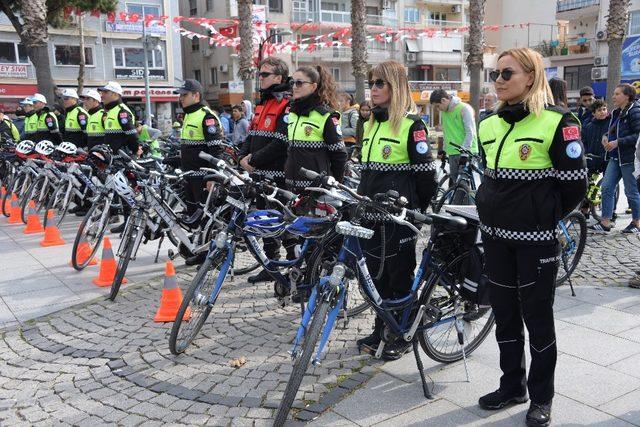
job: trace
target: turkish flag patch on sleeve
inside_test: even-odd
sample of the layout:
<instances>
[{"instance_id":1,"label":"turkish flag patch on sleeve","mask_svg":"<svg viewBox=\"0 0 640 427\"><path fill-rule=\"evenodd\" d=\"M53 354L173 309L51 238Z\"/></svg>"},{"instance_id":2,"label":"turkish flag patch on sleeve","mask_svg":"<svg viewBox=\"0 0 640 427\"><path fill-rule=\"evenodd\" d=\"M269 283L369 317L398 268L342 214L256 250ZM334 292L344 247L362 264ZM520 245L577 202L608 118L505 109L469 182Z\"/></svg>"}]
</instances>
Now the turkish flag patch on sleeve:
<instances>
[{"instance_id":1,"label":"turkish flag patch on sleeve","mask_svg":"<svg viewBox=\"0 0 640 427\"><path fill-rule=\"evenodd\" d=\"M210 118L205 120L205 125L208 126L216 125L216 119L214 118Z\"/></svg>"},{"instance_id":2,"label":"turkish flag patch on sleeve","mask_svg":"<svg viewBox=\"0 0 640 427\"><path fill-rule=\"evenodd\" d=\"M425 130L419 130L413 132L413 136L414 142L426 141L427 139L427 135Z\"/></svg>"},{"instance_id":3,"label":"turkish flag patch on sleeve","mask_svg":"<svg viewBox=\"0 0 640 427\"><path fill-rule=\"evenodd\" d=\"M120 112L119 115L120 118L126 118L128 117L128 113L123 111L124 112Z\"/></svg>"},{"instance_id":4,"label":"turkish flag patch on sleeve","mask_svg":"<svg viewBox=\"0 0 640 427\"><path fill-rule=\"evenodd\" d=\"M565 127L562 129L564 142L565 141L571 141L580 140L580 128L577 126L568 126L570 127Z\"/></svg>"}]
</instances>

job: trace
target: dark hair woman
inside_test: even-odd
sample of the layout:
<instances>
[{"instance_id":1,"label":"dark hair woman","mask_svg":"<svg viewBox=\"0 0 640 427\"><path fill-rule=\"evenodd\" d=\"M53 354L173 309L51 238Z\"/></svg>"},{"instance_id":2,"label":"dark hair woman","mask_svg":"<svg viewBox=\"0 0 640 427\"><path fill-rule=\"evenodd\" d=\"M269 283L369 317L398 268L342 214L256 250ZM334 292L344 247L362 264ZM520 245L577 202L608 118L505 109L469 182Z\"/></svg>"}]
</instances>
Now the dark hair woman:
<instances>
[{"instance_id":1,"label":"dark hair woman","mask_svg":"<svg viewBox=\"0 0 640 427\"><path fill-rule=\"evenodd\" d=\"M285 181L288 187L297 192L310 185L310 181L299 173L300 168L326 173L341 181L343 177L347 156L340 125L340 115L337 109L337 96L335 82L329 72L322 66L305 66L299 68L292 76L292 86L293 98L290 103L290 112L287 118L288 126L288 146L287 159L285 165Z\"/></svg>"},{"instance_id":2,"label":"dark hair woman","mask_svg":"<svg viewBox=\"0 0 640 427\"><path fill-rule=\"evenodd\" d=\"M498 390L480 397L479 404L483 409L498 410L511 404L527 402L527 388L532 403L526 415L526 425L547 426L551 419L551 405L554 394L554 374L557 356L553 311L555 283L559 259L559 248L555 230L559 221L576 207L586 194L587 174L579 123L576 117L565 108L554 106L551 90L546 79L542 56L529 48L516 48L500 53L495 70L490 73L500 102L497 111L479 124L479 136L486 160L485 178L477 192L476 199L485 257L485 269L490 281L489 288L490 301L496 321L496 336L500 352L500 367L503 373ZM528 376L526 371L524 325L528 328L531 360Z\"/></svg>"},{"instance_id":3,"label":"dark hair woman","mask_svg":"<svg viewBox=\"0 0 640 427\"><path fill-rule=\"evenodd\" d=\"M551 90L553 97L553 101L555 105L560 107L567 108L568 107L567 88L567 83L566 81L556 77L554 77L549 80L549 86Z\"/></svg>"}]
</instances>

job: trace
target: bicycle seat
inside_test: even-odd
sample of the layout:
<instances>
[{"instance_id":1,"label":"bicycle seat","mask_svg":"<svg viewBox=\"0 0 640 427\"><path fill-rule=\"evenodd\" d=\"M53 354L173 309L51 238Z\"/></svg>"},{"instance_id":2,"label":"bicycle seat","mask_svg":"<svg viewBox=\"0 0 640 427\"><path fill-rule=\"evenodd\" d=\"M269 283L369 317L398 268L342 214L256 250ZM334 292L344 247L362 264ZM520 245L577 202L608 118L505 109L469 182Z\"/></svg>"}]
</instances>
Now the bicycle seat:
<instances>
[{"instance_id":1,"label":"bicycle seat","mask_svg":"<svg viewBox=\"0 0 640 427\"><path fill-rule=\"evenodd\" d=\"M455 216L447 214L429 214L435 226L443 228L447 230L456 231L463 231L467 229L469 224L467 220L460 216Z\"/></svg>"},{"instance_id":2,"label":"bicycle seat","mask_svg":"<svg viewBox=\"0 0 640 427\"><path fill-rule=\"evenodd\" d=\"M186 216L179 217L179 223L191 229L194 229L198 227L201 220L204 212L202 208L198 208L191 216Z\"/></svg>"}]
</instances>

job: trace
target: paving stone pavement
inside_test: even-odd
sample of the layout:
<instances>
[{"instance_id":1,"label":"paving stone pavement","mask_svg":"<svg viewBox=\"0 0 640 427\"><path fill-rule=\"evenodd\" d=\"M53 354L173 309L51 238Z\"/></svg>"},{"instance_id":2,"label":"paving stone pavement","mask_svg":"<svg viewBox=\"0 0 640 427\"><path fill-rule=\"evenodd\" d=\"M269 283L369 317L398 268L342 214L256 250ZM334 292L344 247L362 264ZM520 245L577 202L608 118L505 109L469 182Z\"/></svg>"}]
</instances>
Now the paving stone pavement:
<instances>
[{"instance_id":1,"label":"paving stone pavement","mask_svg":"<svg viewBox=\"0 0 640 427\"><path fill-rule=\"evenodd\" d=\"M249 285L240 276L228 284L197 339L184 355L172 356L167 348L171 323L156 324L152 320L160 298L161 278L123 289L116 302L101 300L72 307L3 331L0 346L0 425L159 425L163 424L224 425L269 425L292 369L288 351L300 317L298 306L280 307L272 296L272 284ZM556 412L568 413L555 424L584 424L590 421L603 425L640 424L640 413L633 406L640 396L640 374L636 373L640 354L640 295L625 286L640 261L637 236L614 235L590 236L583 260L574 277L578 296L569 298L567 286L559 289L556 305L560 354L557 387ZM381 422L391 425L435 425L487 424L518 425L524 410L521 406L492 416L474 406L479 395L495 387L498 376L497 347L491 335L469 360L472 383L465 383L462 363L443 366L423 357L428 372L436 385L436 401L426 402L422 396L413 357L406 357L396 362L383 364L357 352L354 339L370 332L371 314L352 319L347 328L335 329L321 366L310 369L296 401L294 413L298 422L314 420L316 425L368 425ZM178 274L179 285L185 290L194 271L183 269ZM248 362L238 369L230 367L230 360L243 356Z\"/></svg>"}]
</instances>

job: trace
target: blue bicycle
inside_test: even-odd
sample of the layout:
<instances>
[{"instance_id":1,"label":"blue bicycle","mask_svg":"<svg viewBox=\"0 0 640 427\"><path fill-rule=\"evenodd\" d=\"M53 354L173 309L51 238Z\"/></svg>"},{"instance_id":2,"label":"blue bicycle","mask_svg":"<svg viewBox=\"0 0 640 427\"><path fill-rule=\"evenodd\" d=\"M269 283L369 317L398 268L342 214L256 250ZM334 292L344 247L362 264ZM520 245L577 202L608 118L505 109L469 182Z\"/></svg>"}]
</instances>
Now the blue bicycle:
<instances>
[{"instance_id":1,"label":"blue bicycle","mask_svg":"<svg viewBox=\"0 0 640 427\"><path fill-rule=\"evenodd\" d=\"M424 214L404 208L407 200L391 193L376 196L374 202L330 178L326 178L322 187L306 189L339 198L353 206L350 220L336 220L333 225L335 232L345 237L330 273L320 278L313 288L291 351L294 366L273 424L280 427L285 421L310 362L318 365L346 296L346 282L356 278L367 302L385 324L381 337L382 341L375 354L379 359L385 346L399 339L412 344L425 396L431 397L425 378L417 346L418 342L429 357L443 363L449 363L465 358L482 343L492 329L494 318L491 310L463 298L465 279L464 266L470 254L469 245L473 246L478 238L478 219L442 214ZM431 236L424 251L409 294L399 299L382 299L375 286L358 239L370 239L375 232L359 224L365 213L372 210L399 224L407 226L419 233L413 223L431 224ZM317 180L319 174L301 169L308 179Z\"/></svg>"},{"instance_id":2,"label":"blue bicycle","mask_svg":"<svg viewBox=\"0 0 640 427\"><path fill-rule=\"evenodd\" d=\"M324 227L328 217L298 217L284 204L278 200L277 196L289 202L298 199L297 195L264 182L256 182L248 175L239 173L223 160L217 159L205 153L200 153L200 157L215 165L216 169L208 169L209 175L205 177L205 181L215 181L229 189L226 201L232 208L227 217L228 223L211 242L207 257L192 281L175 319L169 341L170 352L177 355L184 352L194 339L209 315L221 292L223 283L232 272L232 266L238 244L243 244L275 281L275 294L284 306L296 295L304 313L305 296L311 288L312 278L317 275L322 265L318 243L328 231ZM303 238L294 259L286 260L269 259L261 245L259 239L281 237L285 232ZM251 201L260 194L280 210L250 210ZM343 307L349 316L364 311L368 306L363 301L359 306ZM324 200L325 208L337 212L337 208L325 206L332 201ZM306 261L311 267L303 271L302 266ZM288 274L282 274L281 269L288 269Z\"/></svg>"}]
</instances>

